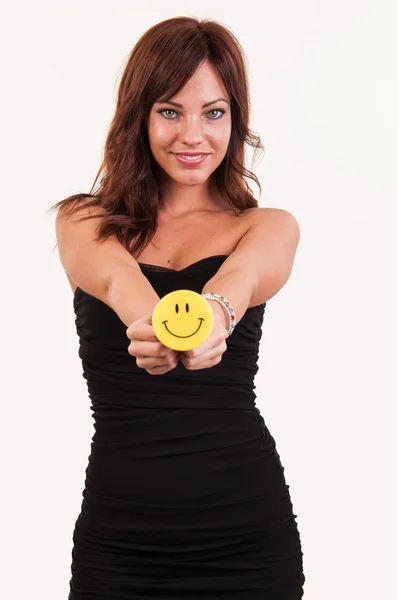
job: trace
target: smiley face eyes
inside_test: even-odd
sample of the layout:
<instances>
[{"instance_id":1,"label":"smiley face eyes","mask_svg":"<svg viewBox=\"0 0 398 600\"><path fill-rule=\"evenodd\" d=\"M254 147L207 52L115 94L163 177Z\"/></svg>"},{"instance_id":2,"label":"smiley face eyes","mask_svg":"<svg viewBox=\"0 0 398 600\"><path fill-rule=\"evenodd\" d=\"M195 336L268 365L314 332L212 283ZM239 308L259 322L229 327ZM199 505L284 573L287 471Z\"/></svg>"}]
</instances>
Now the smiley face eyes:
<instances>
[{"instance_id":1,"label":"smiley face eyes","mask_svg":"<svg viewBox=\"0 0 398 600\"><path fill-rule=\"evenodd\" d=\"M178 315L179 311L179 306L177 303L175 306L175 311ZM189 304L187 303L185 305L186 311L188 314L189 310Z\"/></svg>"}]
</instances>

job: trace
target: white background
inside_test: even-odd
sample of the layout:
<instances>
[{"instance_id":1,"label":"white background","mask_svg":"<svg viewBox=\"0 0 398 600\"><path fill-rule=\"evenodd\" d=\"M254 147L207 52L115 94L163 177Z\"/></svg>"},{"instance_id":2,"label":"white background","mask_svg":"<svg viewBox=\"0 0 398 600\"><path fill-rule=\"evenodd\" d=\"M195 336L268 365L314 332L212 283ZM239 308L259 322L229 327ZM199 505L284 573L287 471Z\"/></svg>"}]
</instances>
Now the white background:
<instances>
[{"instance_id":1,"label":"white background","mask_svg":"<svg viewBox=\"0 0 398 600\"><path fill-rule=\"evenodd\" d=\"M1 432L1 505L2 597L9 599L67 600L73 529L79 511L93 424L79 357L71 290L55 249L54 214L45 212L54 203L76 192L88 192L99 168L106 134L114 111L117 86L126 58L139 37L152 25L171 16L211 17L232 30L243 46L248 60L252 106L251 129L260 134L266 150L262 161L253 167L264 189L258 205L284 208L296 215L302 233L290 282L267 304L256 387L258 405L278 445L302 538L306 600L392 599L396 595L397 533L397 443L395 409L397 402L397 237L398 161L397 4L392 0L282 0L248 4L204 0L199 4L174 1L40 2L10 4L2 10L1 43L1 202L2 329Z\"/></svg>"}]
</instances>

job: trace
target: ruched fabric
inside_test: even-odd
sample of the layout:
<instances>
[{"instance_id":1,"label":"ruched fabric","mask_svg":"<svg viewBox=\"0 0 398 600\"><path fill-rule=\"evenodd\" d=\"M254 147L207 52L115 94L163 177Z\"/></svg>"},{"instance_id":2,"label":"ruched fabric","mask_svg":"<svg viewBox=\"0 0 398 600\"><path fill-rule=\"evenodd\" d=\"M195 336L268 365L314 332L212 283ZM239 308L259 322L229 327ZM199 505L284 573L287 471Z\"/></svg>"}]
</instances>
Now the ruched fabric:
<instances>
[{"instance_id":1,"label":"ruched fabric","mask_svg":"<svg viewBox=\"0 0 398 600\"><path fill-rule=\"evenodd\" d=\"M88 462L81 510L74 527L69 600L217 600L297 600L302 598L304 581L301 541L284 471L274 440L256 404L254 378L258 370L258 352L266 303L249 308L227 341L227 348L220 363L208 369L188 370L180 363L173 371L154 377L138 366L127 350L129 343L124 324L110 307L77 287L74 298L79 350L94 418L94 430ZM180 271L140 263L142 270L160 297L176 289L190 289L199 293L227 257L217 255L199 261Z\"/></svg>"}]
</instances>

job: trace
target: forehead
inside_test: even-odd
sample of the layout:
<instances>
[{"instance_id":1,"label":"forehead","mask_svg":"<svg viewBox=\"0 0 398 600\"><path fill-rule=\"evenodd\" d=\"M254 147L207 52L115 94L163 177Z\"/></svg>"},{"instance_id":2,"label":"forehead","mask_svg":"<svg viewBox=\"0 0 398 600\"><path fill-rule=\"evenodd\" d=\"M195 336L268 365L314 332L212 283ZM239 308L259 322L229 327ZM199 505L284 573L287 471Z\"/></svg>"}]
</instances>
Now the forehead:
<instances>
[{"instance_id":1,"label":"forehead","mask_svg":"<svg viewBox=\"0 0 398 600\"><path fill-rule=\"evenodd\" d=\"M164 102L171 100L180 104L184 104L184 101L194 104L200 104L209 103L215 100L223 98L228 102L229 100L229 95L224 85L221 77L217 69L210 62L204 62L181 89L173 96L164 96L157 101L157 103Z\"/></svg>"}]
</instances>

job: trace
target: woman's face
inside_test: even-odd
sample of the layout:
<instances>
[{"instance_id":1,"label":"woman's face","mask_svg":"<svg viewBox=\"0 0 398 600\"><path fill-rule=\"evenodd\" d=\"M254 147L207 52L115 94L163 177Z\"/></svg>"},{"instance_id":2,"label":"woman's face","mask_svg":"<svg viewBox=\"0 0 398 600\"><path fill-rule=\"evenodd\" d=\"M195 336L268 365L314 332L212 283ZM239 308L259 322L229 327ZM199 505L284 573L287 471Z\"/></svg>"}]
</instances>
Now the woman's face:
<instances>
[{"instance_id":1,"label":"woman's face","mask_svg":"<svg viewBox=\"0 0 398 600\"><path fill-rule=\"evenodd\" d=\"M231 133L231 113L228 95L217 70L208 61L204 61L197 71L180 91L168 102L156 102L151 109L148 121L149 144L154 158L163 171L173 180L179 184L196 185L204 183L221 163L227 151ZM185 153L202 153L207 156L199 163L191 162L184 165L174 154Z\"/></svg>"}]
</instances>

